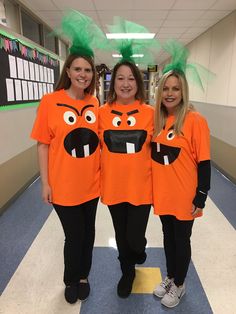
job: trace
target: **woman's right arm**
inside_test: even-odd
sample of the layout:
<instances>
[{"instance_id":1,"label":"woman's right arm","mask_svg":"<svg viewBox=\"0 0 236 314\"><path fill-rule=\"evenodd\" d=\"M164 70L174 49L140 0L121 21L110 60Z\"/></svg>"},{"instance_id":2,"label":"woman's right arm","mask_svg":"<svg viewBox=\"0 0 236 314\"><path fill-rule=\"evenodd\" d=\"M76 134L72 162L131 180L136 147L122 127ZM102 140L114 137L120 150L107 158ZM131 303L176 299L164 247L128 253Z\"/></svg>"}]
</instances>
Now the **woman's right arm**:
<instances>
[{"instance_id":1,"label":"woman's right arm","mask_svg":"<svg viewBox=\"0 0 236 314\"><path fill-rule=\"evenodd\" d=\"M48 160L49 146L50 145L39 142L38 143L37 147L38 149L38 156L40 172L42 188L42 198L45 203L50 204L51 204L52 200L52 195L51 188L48 181Z\"/></svg>"}]
</instances>

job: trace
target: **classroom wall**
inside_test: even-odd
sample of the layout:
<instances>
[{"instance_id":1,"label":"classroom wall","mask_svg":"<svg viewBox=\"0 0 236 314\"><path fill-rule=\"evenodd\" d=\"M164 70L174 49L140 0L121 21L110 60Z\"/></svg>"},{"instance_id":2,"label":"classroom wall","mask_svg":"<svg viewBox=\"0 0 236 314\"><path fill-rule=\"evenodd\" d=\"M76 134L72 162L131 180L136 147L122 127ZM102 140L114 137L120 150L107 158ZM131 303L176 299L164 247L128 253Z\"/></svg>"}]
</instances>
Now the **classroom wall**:
<instances>
[{"instance_id":1,"label":"classroom wall","mask_svg":"<svg viewBox=\"0 0 236 314\"><path fill-rule=\"evenodd\" d=\"M190 56L189 60L203 65L212 71L215 75L205 86L204 92L195 85L191 84L190 89L190 97L196 108L207 118L211 132L211 157L215 165L232 180L236 182L236 127L236 95L235 91L236 73L236 10L192 42L188 47L190 50Z\"/></svg>"},{"instance_id":2,"label":"classroom wall","mask_svg":"<svg viewBox=\"0 0 236 314\"><path fill-rule=\"evenodd\" d=\"M37 105L34 106L16 109L10 109L10 107L3 111L0 111L0 144L1 142L0 158L0 214L7 208L8 204L18 197L23 190L37 177L39 173L36 148L36 142L30 139L30 134L36 115ZM13 36L32 44L30 40L14 32L10 28L0 25L0 29ZM44 48L32 43L37 47L42 50L51 55L54 55ZM56 54L54 58L58 58ZM61 66L63 62L60 60Z\"/></svg>"},{"instance_id":3,"label":"classroom wall","mask_svg":"<svg viewBox=\"0 0 236 314\"><path fill-rule=\"evenodd\" d=\"M12 110L0 111L0 141L1 145L0 156L0 212L2 212L4 208L3 207L29 183L35 178L38 173L38 169L36 159L35 147L33 147L35 143L30 138L30 133L34 119L35 119L36 107L31 107L27 108L23 108Z\"/></svg>"}]
</instances>

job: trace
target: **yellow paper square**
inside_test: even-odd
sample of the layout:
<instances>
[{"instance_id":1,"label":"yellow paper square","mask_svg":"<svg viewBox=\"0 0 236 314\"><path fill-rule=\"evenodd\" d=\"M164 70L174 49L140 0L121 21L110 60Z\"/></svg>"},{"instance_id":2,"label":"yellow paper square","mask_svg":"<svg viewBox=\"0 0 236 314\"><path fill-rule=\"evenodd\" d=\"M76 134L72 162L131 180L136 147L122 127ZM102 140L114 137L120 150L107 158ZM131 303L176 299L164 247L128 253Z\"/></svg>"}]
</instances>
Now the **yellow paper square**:
<instances>
[{"instance_id":1,"label":"yellow paper square","mask_svg":"<svg viewBox=\"0 0 236 314\"><path fill-rule=\"evenodd\" d=\"M136 267L136 274L135 279L133 284L132 293L141 294L143 293L152 294L155 287L158 284L162 281L162 277L161 275L160 268L146 267Z\"/></svg>"}]
</instances>

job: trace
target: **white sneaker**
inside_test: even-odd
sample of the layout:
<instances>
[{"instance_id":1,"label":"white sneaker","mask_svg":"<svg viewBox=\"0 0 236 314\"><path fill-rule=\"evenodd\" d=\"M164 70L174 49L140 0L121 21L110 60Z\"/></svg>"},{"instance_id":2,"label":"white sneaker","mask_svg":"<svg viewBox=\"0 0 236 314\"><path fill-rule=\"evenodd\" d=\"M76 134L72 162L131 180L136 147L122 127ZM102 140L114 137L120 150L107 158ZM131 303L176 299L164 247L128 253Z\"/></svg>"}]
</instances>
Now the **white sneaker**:
<instances>
[{"instance_id":1,"label":"white sneaker","mask_svg":"<svg viewBox=\"0 0 236 314\"><path fill-rule=\"evenodd\" d=\"M162 304L167 307L170 308L174 307L178 305L182 297L185 293L185 285L183 284L182 286L178 287L173 282L169 290L164 296L161 301L161 305Z\"/></svg>"},{"instance_id":2,"label":"white sneaker","mask_svg":"<svg viewBox=\"0 0 236 314\"><path fill-rule=\"evenodd\" d=\"M154 295L160 298L163 298L166 293L168 292L173 281L174 280L167 277L157 286L156 287L153 292Z\"/></svg>"}]
</instances>

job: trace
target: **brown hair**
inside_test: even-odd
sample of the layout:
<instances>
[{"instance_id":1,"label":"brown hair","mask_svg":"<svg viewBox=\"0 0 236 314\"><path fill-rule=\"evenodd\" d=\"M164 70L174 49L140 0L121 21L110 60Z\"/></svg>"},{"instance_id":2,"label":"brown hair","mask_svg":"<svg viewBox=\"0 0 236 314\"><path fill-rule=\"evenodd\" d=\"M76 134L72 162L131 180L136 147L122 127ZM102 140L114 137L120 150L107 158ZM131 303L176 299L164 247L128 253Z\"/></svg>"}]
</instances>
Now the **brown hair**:
<instances>
[{"instance_id":1,"label":"brown hair","mask_svg":"<svg viewBox=\"0 0 236 314\"><path fill-rule=\"evenodd\" d=\"M96 72L93 58L92 57L75 55L76 54L70 54L67 58L65 62L59 79L56 85L55 91L62 89L67 89L70 87L71 83L71 81L67 74L67 69L70 68L71 65L74 60L78 58L82 58L87 61L90 65L92 69L93 75L92 80L90 84L85 90L86 93L93 95L95 90L95 79L96 81L95 72Z\"/></svg>"},{"instance_id":2,"label":"brown hair","mask_svg":"<svg viewBox=\"0 0 236 314\"><path fill-rule=\"evenodd\" d=\"M115 83L116 74L119 68L124 65L129 67L135 79L137 86L137 91L135 97L135 99L139 100L141 104L142 103L145 102L145 98L144 85L142 75L140 71L137 66L133 63L128 61L122 61L118 63L117 63L114 68L112 74L107 100L108 103L111 104L116 101L117 97L114 87Z\"/></svg>"}]
</instances>

